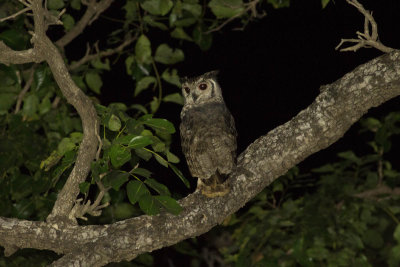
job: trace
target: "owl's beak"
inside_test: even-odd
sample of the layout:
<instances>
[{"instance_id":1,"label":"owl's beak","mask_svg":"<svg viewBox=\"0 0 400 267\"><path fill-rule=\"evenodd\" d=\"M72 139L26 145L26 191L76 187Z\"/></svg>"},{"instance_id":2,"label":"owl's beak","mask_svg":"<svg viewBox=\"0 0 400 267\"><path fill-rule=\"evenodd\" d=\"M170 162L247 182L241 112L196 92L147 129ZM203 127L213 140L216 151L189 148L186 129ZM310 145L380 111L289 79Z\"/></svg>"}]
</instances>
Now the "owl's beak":
<instances>
[{"instance_id":1,"label":"owl's beak","mask_svg":"<svg viewBox=\"0 0 400 267\"><path fill-rule=\"evenodd\" d=\"M193 99L193 102L197 102L195 101L197 100L199 95L198 95L193 92L191 95Z\"/></svg>"}]
</instances>

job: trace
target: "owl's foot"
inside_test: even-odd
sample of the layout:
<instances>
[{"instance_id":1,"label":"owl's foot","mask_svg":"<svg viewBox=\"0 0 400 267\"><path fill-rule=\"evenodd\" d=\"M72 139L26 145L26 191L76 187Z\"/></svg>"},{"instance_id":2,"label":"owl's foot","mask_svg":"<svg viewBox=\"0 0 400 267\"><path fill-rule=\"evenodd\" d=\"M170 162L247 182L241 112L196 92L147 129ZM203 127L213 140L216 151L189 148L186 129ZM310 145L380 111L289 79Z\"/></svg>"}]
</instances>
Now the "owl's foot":
<instances>
[{"instance_id":1,"label":"owl's foot","mask_svg":"<svg viewBox=\"0 0 400 267\"><path fill-rule=\"evenodd\" d=\"M208 185L204 184L199 178L198 183L197 190L201 190L199 191L205 196L211 198L220 197L224 196L228 193L230 192L229 184L226 182L222 184L218 184Z\"/></svg>"}]
</instances>

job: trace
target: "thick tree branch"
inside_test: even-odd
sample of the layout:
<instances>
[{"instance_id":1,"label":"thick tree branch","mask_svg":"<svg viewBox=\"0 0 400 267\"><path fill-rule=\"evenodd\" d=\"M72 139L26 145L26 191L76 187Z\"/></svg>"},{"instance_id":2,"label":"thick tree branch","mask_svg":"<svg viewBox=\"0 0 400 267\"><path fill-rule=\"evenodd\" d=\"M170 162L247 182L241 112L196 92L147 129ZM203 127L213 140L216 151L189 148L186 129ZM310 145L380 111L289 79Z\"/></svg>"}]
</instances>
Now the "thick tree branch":
<instances>
[{"instance_id":1,"label":"thick tree branch","mask_svg":"<svg viewBox=\"0 0 400 267\"><path fill-rule=\"evenodd\" d=\"M90 99L76 86L68 72L67 68L59 51L49 38L45 35L45 21L43 15L44 10L41 0L37 0L32 2L32 10L34 15L35 29L32 40L37 51L44 56L53 74L54 78L68 102L74 106L78 113L82 121L83 133L83 138L78 153L75 165L61 192L59 193L51 214L46 218L50 221L55 222L59 221L70 222L76 223L74 214L70 214L79 191L79 184L84 182L90 170L91 162L95 158L97 147L97 139L96 135L99 125L96 111Z\"/></svg>"},{"instance_id":2,"label":"thick tree branch","mask_svg":"<svg viewBox=\"0 0 400 267\"><path fill-rule=\"evenodd\" d=\"M6 45L5 45L3 41L0 41L0 62L6 65L13 64L22 64L36 62L34 63L39 63L43 61L44 60L42 56L43 55L38 54L36 50L32 49L25 50L21 51L15 51L10 48Z\"/></svg>"},{"instance_id":3,"label":"thick tree branch","mask_svg":"<svg viewBox=\"0 0 400 267\"><path fill-rule=\"evenodd\" d=\"M29 6L32 10L34 21L34 32L31 32L32 36L33 49L22 51L14 51L0 41L0 62L7 64L10 63L17 64L21 63L38 62L45 60L48 64L51 70L55 80L64 96L70 104L72 104L77 111L82 121L83 133L83 138L78 153L75 165L63 188L59 194L51 214L49 215L48 220L54 223L76 223L74 215L71 211L79 191L79 184L85 180L90 170L91 162L95 158L98 141L96 135L99 125L96 111L90 99L76 86L68 72L67 68L61 55L57 48L46 35L47 26L57 20L57 18L49 18L50 14L42 5L42 0L29 0Z\"/></svg>"},{"instance_id":4,"label":"thick tree branch","mask_svg":"<svg viewBox=\"0 0 400 267\"><path fill-rule=\"evenodd\" d=\"M230 178L231 192L224 197L216 198L207 198L196 192L181 200L183 211L177 216L165 213L155 216L142 216L103 226L71 226L63 228L43 222L33 222L14 219L0 218L0 244L11 252L17 248L27 248L48 249L65 255L53 264L56 266L65 266L72 263L76 266L101 266L112 261L130 260L140 254L174 244L185 239L203 234L222 221L229 215L235 212L278 177L313 153L325 148L342 137L349 127L371 108L377 106L394 97L400 95L400 51L394 51L362 65L335 82L324 87L320 94L312 104L289 121L256 140L239 156L237 168Z\"/></svg>"},{"instance_id":5,"label":"thick tree branch","mask_svg":"<svg viewBox=\"0 0 400 267\"><path fill-rule=\"evenodd\" d=\"M114 0L100 0L98 3L97 0L86 0L81 2L87 5L87 9L85 13L80 20L76 23L74 27L55 43L59 47L64 47L68 44L79 35L83 32L83 30L95 20L97 19L99 15L103 12L111 5Z\"/></svg>"}]
</instances>

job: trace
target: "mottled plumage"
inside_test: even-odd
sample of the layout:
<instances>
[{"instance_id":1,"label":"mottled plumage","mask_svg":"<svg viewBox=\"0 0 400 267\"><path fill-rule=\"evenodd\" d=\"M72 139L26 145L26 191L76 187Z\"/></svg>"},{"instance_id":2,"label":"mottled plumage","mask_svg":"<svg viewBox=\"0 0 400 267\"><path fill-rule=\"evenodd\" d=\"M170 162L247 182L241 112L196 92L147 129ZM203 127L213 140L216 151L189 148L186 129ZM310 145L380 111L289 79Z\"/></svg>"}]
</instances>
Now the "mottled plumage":
<instances>
[{"instance_id":1,"label":"mottled plumage","mask_svg":"<svg viewBox=\"0 0 400 267\"><path fill-rule=\"evenodd\" d=\"M236 132L234 120L223 100L221 89L216 80L217 71L213 71L194 78L184 78L181 80L182 86L182 92L185 102L181 114L181 123L180 128L183 152L186 158L189 169L193 177L198 177L198 187L204 195L211 197L222 196L229 192L229 187L224 183L226 176L232 172L236 164Z\"/></svg>"}]
</instances>

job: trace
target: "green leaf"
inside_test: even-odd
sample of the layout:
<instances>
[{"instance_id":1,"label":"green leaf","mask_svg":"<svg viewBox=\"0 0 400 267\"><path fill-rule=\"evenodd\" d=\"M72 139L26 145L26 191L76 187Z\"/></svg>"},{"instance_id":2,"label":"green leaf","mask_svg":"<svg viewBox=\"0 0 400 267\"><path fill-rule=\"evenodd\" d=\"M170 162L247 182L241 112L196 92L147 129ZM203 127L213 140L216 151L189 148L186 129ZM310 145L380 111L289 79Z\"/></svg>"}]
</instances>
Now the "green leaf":
<instances>
[{"instance_id":1,"label":"green leaf","mask_svg":"<svg viewBox=\"0 0 400 267\"><path fill-rule=\"evenodd\" d=\"M96 58L96 59L91 61L91 65L95 68L98 69L107 70L111 70L110 66L109 59L105 59L105 61L103 62L99 59L101 58Z\"/></svg>"},{"instance_id":2,"label":"green leaf","mask_svg":"<svg viewBox=\"0 0 400 267\"><path fill-rule=\"evenodd\" d=\"M174 172L181 180L185 185L188 188L190 188L190 184L188 180L186 179L182 173L177 167L170 163L169 164L169 165Z\"/></svg>"},{"instance_id":3,"label":"green leaf","mask_svg":"<svg viewBox=\"0 0 400 267\"><path fill-rule=\"evenodd\" d=\"M137 82L136 87L134 92L134 96L136 96L141 92L149 87L150 84L156 84L156 78L152 76L145 76L147 77L143 77L140 81Z\"/></svg>"},{"instance_id":4,"label":"green leaf","mask_svg":"<svg viewBox=\"0 0 400 267\"><path fill-rule=\"evenodd\" d=\"M142 168L138 168L140 167L133 169L132 173L135 174L142 176L146 178L149 178L151 176L152 172L146 169Z\"/></svg>"},{"instance_id":5,"label":"green leaf","mask_svg":"<svg viewBox=\"0 0 400 267\"><path fill-rule=\"evenodd\" d=\"M271 4L275 9L287 7L291 6L290 5L290 0L268 0L267 2Z\"/></svg>"},{"instance_id":6,"label":"green leaf","mask_svg":"<svg viewBox=\"0 0 400 267\"><path fill-rule=\"evenodd\" d=\"M331 0L321 0L322 8L324 9L330 1Z\"/></svg>"},{"instance_id":7,"label":"green leaf","mask_svg":"<svg viewBox=\"0 0 400 267\"><path fill-rule=\"evenodd\" d=\"M132 118L131 118L126 121L126 128L129 134L137 135L141 135L141 134L144 129L144 127L142 123Z\"/></svg>"},{"instance_id":8,"label":"green leaf","mask_svg":"<svg viewBox=\"0 0 400 267\"><path fill-rule=\"evenodd\" d=\"M364 233L363 238L364 243L372 248L376 249L380 248L384 245L384 241L381 235L378 231L371 229L369 229Z\"/></svg>"},{"instance_id":9,"label":"green leaf","mask_svg":"<svg viewBox=\"0 0 400 267\"><path fill-rule=\"evenodd\" d=\"M71 7L76 10L80 10L81 8L81 0L71 0Z\"/></svg>"},{"instance_id":10,"label":"green leaf","mask_svg":"<svg viewBox=\"0 0 400 267\"><path fill-rule=\"evenodd\" d=\"M116 191L118 191L123 184L129 180L129 173L118 171L113 170L103 178L103 183L106 187L110 186Z\"/></svg>"},{"instance_id":11,"label":"green leaf","mask_svg":"<svg viewBox=\"0 0 400 267\"><path fill-rule=\"evenodd\" d=\"M158 62L165 64L174 64L176 63L184 60L184 54L182 50L178 49L172 50L174 49L170 48L167 44L161 44L157 49L155 55L155 60Z\"/></svg>"},{"instance_id":12,"label":"green leaf","mask_svg":"<svg viewBox=\"0 0 400 267\"><path fill-rule=\"evenodd\" d=\"M181 83L180 83L178 74L176 69L172 69L171 72L168 67L163 73L162 72L161 78L167 82L172 84L175 85L180 88L181 87Z\"/></svg>"},{"instance_id":13,"label":"green leaf","mask_svg":"<svg viewBox=\"0 0 400 267\"><path fill-rule=\"evenodd\" d=\"M133 134L129 134L129 135L122 137L119 138L115 141L121 144L127 145L130 148L136 149L138 148L142 148L153 143L153 141L150 137L146 136L142 136Z\"/></svg>"},{"instance_id":14,"label":"green leaf","mask_svg":"<svg viewBox=\"0 0 400 267\"><path fill-rule=\"evenodd\" d=\"M228 1L224 0L211 0L208 5L211 9L211 10L218 19L223 18L230 18L239 14L244 11L244 8L242 0L232 0Z\"/></svg>"},{"instance_id":15,"label":"green leaf","mask_svg":"<svg viewBox=\"0 0 400 267\"><path fill-rule=\"evenodd\" d=\"M64 1L62 0L48 0L47 3L47 8L51 10L55 10L60 9L64 7Z\"/></svg>"},{"instance_id":16,"label":"green leaf","mask_svg":"<svg viewBox=\"0 0 400 267\"><path fill-rule=\"evenodd\" d=\"M125 60L125 64L126 70L128 75L132 75L132 68L134 65L135 59L133 55L128 56Z\"/></svg>"},{"instance_id":17,"label":"green leaf","mask_svg":"<svg viewBox=\"0 0 400 267\"><path fill-rule=\"evenodd\" d=\"M145 114L148 114L148 112L146 108L142 105L138 104L132 104L130 107L130 108L135 109Z\"/></svg>"},{"instance_id":18,"label":"green leaf","mask_svg":"<svg viewBox=\"0 0 400 267\"><path fill-rule=\"evenodd\" d=\"M158 28L165 31L166 30L168 30L168 27L164 24L160 22L155 21L152 16L144 16L143 19L143 21L150 25L150 26Z\"/></svg>"},{"instance_id":19,"label":"green leaf","mask_svg":"<svg viewBox=\"0 0 400 267\"><path fill-rule=\"evenodd\" d=\"M67 31L71 30L74 26L75 25L75 21L73 17L72 16L68 14L64 14L62 17L62 19L63 25L66 31Z\"/></svg>"},{"instance_id":20,"label":"green leaf","mask_svg":"<svg viewBox=\"0 0 400 267\"><path fill-rule=\"evenodd\" d=\"M13 176L11 180L11 189L12 199L14 200L18 200L24 198L33 192L32 191L33 180L31 176L21 174L17 176Z\"/></svg>"},{"instance_id":21,"label":"green leaf","mask_svg":"<svg viewBox=\"0 0 400 267\"><path fill-rule=\"evenodd\" d=\"M64 155L66 152L74 150L76 148L76 144L70 139L72 138L63 138L59 144L58 145L57 151L58 155Z\"/></svg>"},{"instance_id":22,"label":"green leaf","mask_svg":"<svg viewBox=\"0 0 400 267\"><path fill-rule=\"evenodd\" d=\"M395 239L399 244L400 242L400 225L399 223L396 227L394 232L393 235Z\"/></svg>"},{"instance_id":23,"label":"green leaf","mask_svg":"<svg viewBox=\"0 0 400 267\"><path fill-rule=\"evenodd\" d=\"M382 123L377 119L372 117L368 117L368 118L361 120L361 123L364 128L366 128L372 132L377 132L378 129L382 127Z\"/></svg>"},{"instance_id":24,"label":"green leaf","mask_svg":"<svg viewBox=\"0 0 400 267\"><path fill-rule=\"evenodd\" d=\"M195 27L193 31L193 38L195 43L204 51L205 51L211 48L213 38L211 37L214 35L210 34L205 34L202 30L200 26L199 27Z\"/></svg>"},{"instance_id":25,"label":"green leaf","mask_svg":"<svg viewBox=\"0 0 400 267\"><path fill-rule=\"evenodd\" d=\"M145 0L141 5L142 8L147 11L151 14L155 15L159 15L163 16L167 14L170 11L173 6L173 2L170 0Z\"/></svg>"},{"instance_id":26,"label":"green leaf","mask_svg":"<svg viewBox=\"0 0 400 267\"><path fill-rule=\"evenodd\" d=\"M177 201L169 196L165 195L161 195L159 196L155 196L155 199L169 212L175 215L178 215L183 209L178 203Z\"/></svg>"},{"instance_id":27,"label":"green leaf","mask_svg":"<svg viewBox=\"0 0 400 267\"><path fill-rule=\"evenodd\" d=\"M51 109L51 103L49 97L45 97L39 105L39 113L42 115L50 111Z\"/></svg>"},{"instance_id":28,"label":"green leaf","mask_svg":"<svg viewBox=\"0 0 400 267\"><path fill-rule=\"evenodd\" d=\"M85 74L85 80L87 84L91 90L98 94L100 94L100 88L101 88L103 84L100 75L97 73L92 71Z\"/></svg>"},{"instance_id":29,"label":"green leaf","mask_svg":"<svg viewBox=\"0 0 400 267\"><path fill-rule=\"evenodd\" d=\"M142 122L146 125L156 130L163 131L164 131L171 134L175 133L175 128L173 124L167 120L165 119L156 118L152 118Z\"/></svg>"},{"instance_id":30,"label":"green leaf","mask_svg":"<svg viewBox=\"0 0 400 267\"><path fill-rule=\"evenodd\" d=\"M163 99L164 102L170 102L175 103L181 105L183 105L184 101L182 95L179 93L174 93L172 94L166 95Z\"/></svg>"},{"instance_id":31,"label":"green leaf","mask_svg":"<svg viewBox=\"0 0 400 267\"><path fill-rule=\"evenodd\" d=\"M22 111L24 115L31 117L35 115L38 109L39 104L39 100L36 94L31 94L27 96L26 96L24 100L24 103Z\"/></svg>"},{"instance_id":32,"label":"green leaf","mask_svg":"<svg viewBox=\"0 0 400 267\"><path fill-rule=\"evenodd\" d=\"M10 30L5 30L0 33L0 40L4 41L5 44L11 48L15 50L22 50L26 48L29 38L25 31L13 29L8 29Z\"/></svg>"},{"instance_id":33,"label":"green leaf","mask_svg":"<svg viewBox=\"0 0 400 267\"><path fill-rule=\"evenodd\" d=\"M356 163L358 165L362 164L361 163L361 159L355 155L356 154L352 151L344 151L346 152L341 152L337 154L339 157L350 161Z\"/></svg>"},{"instance_id":34,"label":"green leaf","mask_svg":"<svg viewBox=\"0 0 400 267\"><path fill-rule=\"evenodd\" d=\"M150 64L151 62L151 44L149 39L143 34L138 38L138 41L136 42L135 51L136 58L139 63Z\"/></svg>"},{"instance_id":35,"label":"green leaf","mask_svg":"<svg viewBox=\"0 0 400 267\"><path fill-rule=\"evenodd\" d=\"M153 114L158 110L159 106L159 102L157 98L158 97L153 97L153 99L150 103L150 109L152 114Z\"/></svg>"},{"instance_id":36,"label":"green leaf","mask_svg":"<svg viewBox=\"0 0 400 267\"><path fill-rule=\"evenodd\" d=\"M168 162L162 157L158 154L154 154L154 156L157 161L158 162L165 167L169 168L168 167Z\"/></svg>"},{"instance_id":37,"label":"green leaf","mask_svg":"<svg viewBox=\"0 0 400 267\"><path fill-rule=\"evenodd\" d=\"M152 157L152 153L142 148L138 148L140 149L135 149L135 154L146 161L147 161Z\"/></svg>"},{"instance_id":38,"label":"green leaf","mask_svg":"<svg viewBox=\"0 0 400 267\"><path fill-rule=\"evenodd\" d=\"M168 162L174 163L178 163L180 162L179 158L168 150L167 151L167 158Z\"/></svg>"},{"instance_id":39,"label":"green leaf","mask_svg":"<svg viewBox=\"0 0 400 267\"><path fill-rule=\"evenodd\" d=\"M147 195L148 194L144 195L139 199L139 206L143 212L144 212L148 215L157 215L160 211L159 202L157 202L155 198L149 194Z\"/></svg>"},{"instance_id":40,"label":"green leaf","mask_svg":"<svg viewBox=\"0 0 400 267\"><path fill-rule=\"evenodd\" d=\"M191 13L195 17L200 17L202 12L202 8L200 4L196 3L187 3L183 2L182 5L182 9L183 9Z\"/></svg>"},{"instance_id":41,"label":"green leaf","mask_svg":"<svg viewBox=\"0 0 400 267\"><path fill-rule=\"evenodd\" d=\"M128 203L116 203L116 204L112 206L113 212L113 218L115 215L115 219L118 220L122 220L133 217L135 214L135 207Z\"/></svg>"},{"instance_id":42,"label":"green leaf","mask_svg":"<svg viewBox=\"0 0 400 267\"><path fill-rule=\"evenodd\" d=\"M167 187L165 185L158 182L154 179L149 178L145 180L145 183L153 189L158 193L161 195L165 195L170 196L171 194Z\"/></svg>"},{"instance_id":43,"label":"green leaf","mask_svg":"<svg viewBox=\"0 0 400 267\"><path fill-rule=\"evenodd\" d=\"M13 106L16 100L17 96L17 94L9 93L1 93L0 96L0 112L5 112Z\"/></svg>"},{"instance_id":44,"label":"green leaf","mask_svg":"<svg viewBox=\"0 0 400 267\"><path fill-rule=\"evenodd\" d=\"M79 186L80 191L82 194L86 194L88 192L90 185L90 183L88 182L82 182L84 183L80 183Z\"/></svg>"},{"instance_id":45,"label":"green leaf","mask_svg":"<svg viewBox=\"0 0 400 267\"><path fill-rule=\"evenodd\" d=\"M173 24L171 21L171 25L178 27L187 27L192 25L196 23L197 21L197 19L193 17L189 17L189 18L180 19L173 22Z\"/></svg>"},{"instance_id":46,"label":"green leaf","mask_svg":"<svg viewBox=\"0 0 400 267\"><path fill-rule=\"evenodd\" d=\"M124 6L123 7L123 8L126 12L125 18L129 21L131 21L137 19L137 1L135 0L128 0Z\"/></svg>"},{"instance_id":47,"label":"green leaf","mask_svg":"<svg viewBox=\"0 0 400 267\"><path fill-rule=\"evenodd\" d=\"M121 127L121 122L119 118L113 114L112 114L109 119L107 123L107 127L112 131L119 131Z\"/></svg>"},{"instance_id":48,"label":"green leaf","mask_svg":"<svg viewBox=\"0 0 400 267\"><path fill-rule=\"evenodd\" d=\"M144 183L136 180L132 180L134 181L130 181L127 185L127 192L128 198L131 203L131 204L135 204L140 198L146 195L150 195L150 193Z\"/></svg>"},{"instance_id":49,"label":"green leaf","mask_svg":"<svg viewBox=\"0 0 400 267\"><path fill-rule=\"evenodd\" d=\"M152 147L155 152L164 152L166 148L165 143L164 143L159 140L157 140L156 143L153 144Z\"/></svg>"},{"instance_id":50,"label":"green leaf","mask_svg":"<svg viewBox=\"0 0 400 267\"><path fill-rule=\"evenodd\" d=\"M116 168L118 168L120 167L131 159L131 153L129 149L127 149L124 147L117 144L115 144L111 146L110 153L110 157L112 165Z\"/></svg>"},{"instance_id":51,"label":"green leaf","mask_svg":"<svg viewBox=\"0 0 400 267\"><path fill-rule=\"evenodd\" d=\"M178 27L174 29L171 33L171 37L175 38L189 41L193 41L193 39L180 27Z\"/></svg>"}]
</instances>

